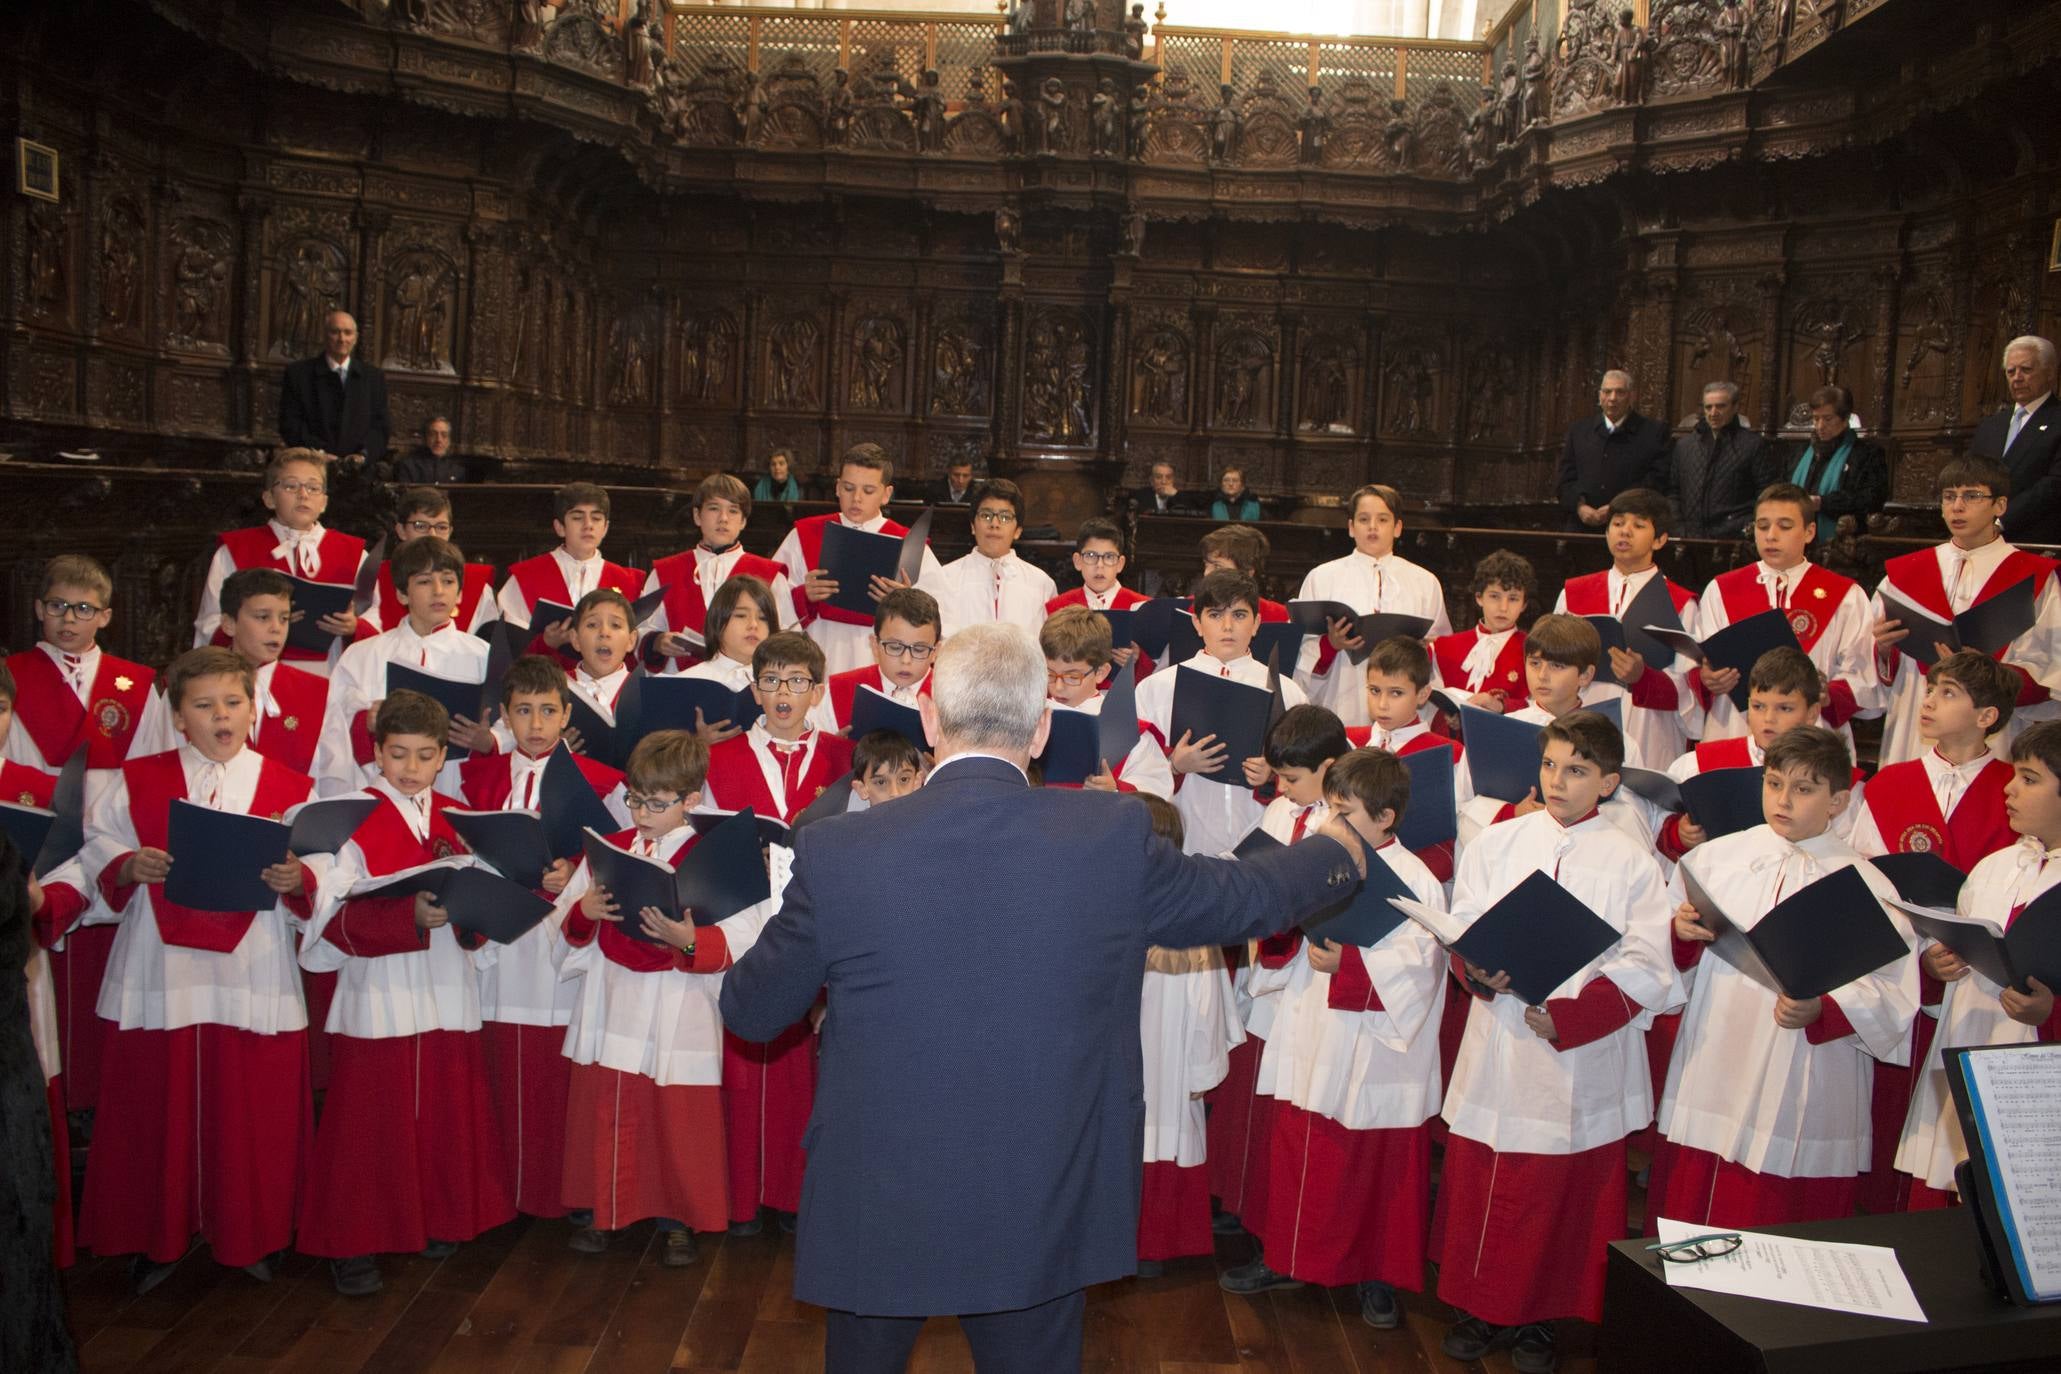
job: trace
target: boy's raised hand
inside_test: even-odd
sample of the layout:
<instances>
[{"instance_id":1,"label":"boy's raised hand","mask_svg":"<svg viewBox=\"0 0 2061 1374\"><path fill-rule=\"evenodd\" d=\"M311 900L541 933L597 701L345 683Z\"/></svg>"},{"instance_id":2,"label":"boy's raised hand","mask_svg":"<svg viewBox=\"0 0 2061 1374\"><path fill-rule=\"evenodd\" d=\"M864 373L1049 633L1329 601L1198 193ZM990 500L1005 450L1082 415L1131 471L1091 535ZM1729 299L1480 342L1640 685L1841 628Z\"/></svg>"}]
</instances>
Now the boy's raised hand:
<instances>
[{"instance_id":1,"label":"boy's raised hand","mask_svg":"<svg viewBox=\"0 0 2061 1374\"><path fill-rule=\"evenodd\" d=\"M1740 679L1739 669L1734 668L1712 669L1706 665L1696 668L1702 684L1707 693L1714 698L1728 694L1738 686Z\"/></svg>"},{"instance_id":2,"label":"boy's raised hand","mask_svg":"<svg viewBox=\"0 0 2061 1374\"><path fill-rule=\"evenodd\" d=\"M1684 849L1692 848L1707 841L1708 835L1693 819L1687 812L1681 814L1680 822L1677 828L1677 838Z\"/></svg>"},{"instance_id":3,"label":"boy's raised hand","mask_svg":"<svg viewBox=\"0 0 2061 1374\"><path fill-rule=\"evenodd\" d=\"M869 595L876 603L895 590L911 587L912 583L898 573L893 579L878 575L873 576L869 588Z\"/></svg>"},{"instance_id":4,"label":"boy's raised hand","mask_svg":"<svg viewBox=\"0 0 2061 1374\"><path fill-rule=\"evenodd\" d=\"M1136 657L1139 651L1137 645L1133 643L1125 647L1112 649L1111 654L1112 671L1120 671Z\"/></svg>"},{"instance_id":5,"label":"boy's raised hand","mask_svg":"<svg viewBox=\"0 0 2061 1374\"><path fill-rule=\"evenodd\" d=\"M261 877L268 889L282 896L291 895L301 891L303 884L303 865L297 856L289 853L282 862L269 866L262 871Z\"/></svg>"},{"instance_id":6,"label":"boy's raised hand","mask_svg":"<svg viewBox=\"0 0 2061 1374\"><path fill-rule=\"evenodd\" d=\"M1877 650L1886 650L1903 640L1910 633L1899 620L1885 618L1874 622L1869 629Z\"/></svg>"},{"instance_id":7,"label":"boy's raised hand","mask_svg":"<svg viewBox=\"0 0 2061 1374\"><path fill-rule=\"evenodd\" d=\"M1528 791L1526 797L1513 805L1513 816L1524 816L1543 809L1543 803L1539 800L1536 787Z\"/></svg>"},{"instance_id":8,"label":"boy's raised hand","mask_svg":"<svg viewBox=\"0 0 2061 1374\"><path fill-rule=\"evenodd\" d=\"M622 915L607 888L596 883L583 895L579 904L582 913L589 921L622 921Z\"/></svg>"},{"instance_id":9,"label":"boy's raised hand","mask_svg":"<svg viewBox=\"0 0 2061 1374\"><path fill-rule=\"evenodd\" d=\"M1493 975L1471 963L1464 963L1469 978L1496 994L1508 993L1510 986L1510 978L1506 971L1498 970Z\"/></svg>"},{"instance_id":10,"label":"boy's raised hand","mask_svg":"<svg viewBox=\"0 0 2061 1374\"><path fill-rule=\"evenodd\" d=\"M683 635L673 632L666 632L657 637L655 648L660 655L670 657L684 657L692 655L697 651L697 647Z\"/></svg>"},{"instance_id":11,"label":"boy's raised hand","mask_svg":"<svg viewBox=\"0 0 2061 1374\"><path fill-rule=\"evenodd\" d=\"M449 911L438 903L434 895L427 892L421 892L416 895L414 920L418 927L424 930L433 930L447 925L449 921Z\"/></svg>"},{"instance_id":12,"label":"boy's raised hand","mask_svg":"<svg viewBox=\"0 0 2061 1374\"><path fill-rule=\"evenodd\" d=\"M167 851L148 847L142 847L132 853L118 876L122 886L149 885L163 882L168 875L173 858Z\"/></svg>"},{"instance_id":13,"label":"boy's raised hand","mask_svg":"<svg viewBox=\"0 0 2061 1374\"><path fill-rule=\"evenodd\" d=\"M1359 653L1365 646L1363 638L1357 634L1355 622L1348 618L1341 617L1327 620L1327 638L1336 651L1348 653Z\"/></svg>"}]
</instances>

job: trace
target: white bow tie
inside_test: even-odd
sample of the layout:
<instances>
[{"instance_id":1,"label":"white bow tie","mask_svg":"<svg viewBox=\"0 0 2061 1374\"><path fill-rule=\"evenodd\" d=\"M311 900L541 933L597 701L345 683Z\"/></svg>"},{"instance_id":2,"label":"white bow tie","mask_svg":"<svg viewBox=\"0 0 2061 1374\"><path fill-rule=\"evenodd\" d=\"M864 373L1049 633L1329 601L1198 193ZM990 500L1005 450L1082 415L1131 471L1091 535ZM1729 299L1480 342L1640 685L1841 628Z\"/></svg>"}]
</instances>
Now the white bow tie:
<instances>
[{"instance_id":1,"label":"white bow tie","mask_svg":"<svg viewBox=\"0 0 2061 1374\"><path fill-rule=\"evenodd\" d=\"M315 531L288 530L282 543L275 547L272 554L292 567L297 567L303 574L313 576L319 565L319 548L320 534Z\"/></svg>"}]
</instances>

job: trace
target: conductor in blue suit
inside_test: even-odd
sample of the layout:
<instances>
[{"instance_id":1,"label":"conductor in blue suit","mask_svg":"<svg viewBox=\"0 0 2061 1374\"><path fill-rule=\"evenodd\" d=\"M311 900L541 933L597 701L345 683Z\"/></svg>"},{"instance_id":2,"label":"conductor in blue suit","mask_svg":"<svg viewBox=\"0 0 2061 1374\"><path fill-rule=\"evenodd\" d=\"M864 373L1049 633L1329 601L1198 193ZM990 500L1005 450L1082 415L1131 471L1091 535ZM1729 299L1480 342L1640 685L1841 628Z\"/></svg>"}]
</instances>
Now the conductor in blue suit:
<instances>
[{"instance_id":1,"label":"conductor in blue suit","mask_svg":"<svg viewBox=\"0 0 2061 1374\"><path fill-rule=\"evenodd\" d=\"M725 979L720 1006L728 1027L749 1040L769 1040L802 1017L825 984L829 993L799 1226L795 1296L828 1309L826 1367L833 1374L902 1370L927 1315L958 1314L982 1374L1079 1370L1086 1286L1135 1273L1144 1114L1138 1019L1146 948L1235 944L1274 932L1346 893L1366 869L1359 838L1334 818L1315 839L1241 863L1185 855L1151 832L1146 807L1118 794L1030 788L1024 772L1048 733L1043 652L1023 628L994 623L956 633L938 653L931 696L919 701L939 763L922 791L866 812L828 820L802 832L782 909Z\"/></svg>"}]
</instances>

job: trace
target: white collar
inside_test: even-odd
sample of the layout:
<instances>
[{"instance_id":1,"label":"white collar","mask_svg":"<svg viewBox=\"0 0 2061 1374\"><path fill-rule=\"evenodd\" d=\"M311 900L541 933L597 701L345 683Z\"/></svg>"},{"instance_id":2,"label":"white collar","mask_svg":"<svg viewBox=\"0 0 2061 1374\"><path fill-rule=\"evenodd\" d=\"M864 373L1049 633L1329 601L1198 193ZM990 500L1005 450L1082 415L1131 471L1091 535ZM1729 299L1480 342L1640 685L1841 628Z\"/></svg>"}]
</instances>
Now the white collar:
<instances>
[{"instance_id":1,"label":"white collar","mask_svg":"<svg viewBox=\"0 0 2061 1374\"><path fill-rule=\"evenodd\" d=\"M1921 755L1921 760L1928 778L1936 784L1940 778L1950 773L1957 774L1966 782L1970 782L1997 756L1987 747L1974 758L1963 764L1954 764L1944 759L1934 744Z\"/></svg>"},{"instance_id":2,"label":"white collar","mask_svg":"<svg viewBox=\"0 0 2061 1374\"><path fill-rule=\"evenodd\" d=\"M333 373L348 374L353 360L347 356L340 364L325 353L323 359L326 367Z\"/></svg>"},{"instance_id":3,"label":"white collar","mask_svg":"<svg viewBox=\"0 0 2061 1374\"><path fill-rule=\"evenodd\" d=\"M1806 558L1787 570L1777 570L1763 560L1757 561L1755 565L1756 580L1765 583L1771 579L1780 579L1793 588L1812 565L1810 559Z\"/></svg>"},{"instance_id":4,"label":"white collar","mask_svg":"<svg viewBox=\"0 0 2061 1374\"><path fill-rule=\"evenodd\" d=\"M199 803L199 798L194 795L197 781L204 775L204 770L215 768L220 770L221 786L226 790L233 778L239 781L248 769L247 756L253 760L256 756L246 747L242 747L228 760L219 762L208 758L194 745L182 736L177 750L188 789L188 799ZM226 799L218 797L218 806Z\"/></svg>"},{"instance_id":5,"label":"white collar","mask_svg":"<svg viewBox=\"0 0 2061 1374\"><path fill-rule=\"evenodd\" d=\"M1608 571L1608 585L1615 587L1620 585L1641 587L1659 572L1657 564L1631 574L1620 573L1614 565Z\"/></svg>"},{"instance_id":6,"label":"white collar","mask_svg":"<svg viewBox=\"0 0 2061 1374\"><path fill-rule=\"evenodd\" d=\"M694 833L692 825L684 823L657 837L653 844L653 852L649 857L670 863ZM631 852L640 852L645 839L642 834L633 834L627 845Z\"/></svg>"},{"instance_id":7,"label":"white collar","mask_svg":"<svg viewBox=\"0 0 2061 1374\"><path fill-rule=\"evenodd\" d=\"M2039 411L2054 395L2054 391L2050 390L2024 404L2022 408L2027 412L2028 418ZM2014 415L2022 407L2014 406L2011 413Z\"/></svg>"},{"instance_id":8,"label":"white collar","mask_svg":"<svg viewBox=\"0 0 2061 1374\"><path fill-rule=\"evenodd\" d=\"M1429 726L1420 720L1392 730L1385 731L1379 725L1370 725L1371 734L1370 741L1377 743L1384 733L1388 736L1391 747L1406 744L1423 734L1429 733Z\"/></svg>"},{"instance_id":9,"label":"white collar","mask_svg":"<svg viewBox=\"0 0 2061 1374\"><path fill-rule=\"evenodd\" d=\"M951 755L946 758L938 760L932 771L931 778L935 780L937 772L949 764L968 759L988 759L1008 764L1024 777L1026 785L1030 782L1024 769L1013 761L992 753L975 750L965 750Z\"/></svg>"},{"instance_id":10,"label":"white collar","mask_svg":"<svg viewBox=\"0 0 2061 1374\"><path fill-rule=\"evenodd\" d=\"M398 624L389 633L404 637L402 642L427 645L433 642L440 644L444 642L439 636L444 636L448 630L455 633L455 620L448 620L439 625L425 635L415 629L412 620L404 611L403 615Z\"/></svg>"},{"instance_id":11,"label":"white collar","mask_svg":"<svg viewBox=\"0 0 2061 1374\"><path fill-rule=\"evenodd\" d=\"M1120 584L1113 584L1106 593L1099 593L1083 585L1082 589L1085 604L1091 609L1098 610L1114 609L1117 598L1121 595L1123 589Z\"/></svg>"},{"instance_id":12,"label":"white collar","mask_svg":"<svg viewBox=\"0 0 2061 1374\"><path fill-rule=\"evenodd\" d=\"M866 522L853 522L845 519L840 510L837 518L839 523L851 528L867 532L878 532L887 522L887 516L883 513Z\"/></svg>"},{"instance_id":13,"label":"white collar","mask_svg":"<svg viewBox=\"0 0 2061 1374\"><path fill-rule=\"evenodd\" d=\"M97 666L101 651L97 643L79 654L69 655L65 651L45 640L38 640L37 645L62 671L66 656L77 658L85 672L89 685L97 670Z\"/></svg>"},{"instance_id":14,"label":"white collar","mask_svg":"<svg viewBox=\"0 0 2061 1374\"><path fill-rule=\"evenodd\" d=\"M1352 557L1372 569L1384 571L1397 561L1398 557L1392 546L1389 553L1382 555L1369 555L1356 547L1353 552Z\"/></svg>"},{"instance_id":15,"label":"white collar","mask_svg":"<svg viewBox=\"0 0 2061 1374\"><path fill-rule=\"evenodd\" d=\"M746 733L753 747L763 752L771 752L776 749L784 751L799 747L812 749L818 732L814 727L808 727L797 740L780 740L771 736L764 726L764 719L762 715Z\"/></svg>"},{"instance_id":16,"label":"white collar","mask_svg":"<svg viewBox=\"0 0 2061 1374\"><path fill-rule=\"evenodd\" d=\"M305 531L295 530L283 524L275 518L269 518L266 525L281 545L292 546L304 541L319 542L327 532L319 520Z\"/></svg>"},{"instance_id":17,"label":"white collar","mask_svg":"<svg viewBox=\"0 0 2061 1374\"><path fill-rule=\"evenodd\" d=\"M585 690L587 694L606 703L612 702L621 689L628 675L628 665L619 668L601 678L592 677L582 665L575 665L572 680L575 686Z\"/></svg>"},{"instance_id":18,"label":"white collar","mask_svg":"<svg viewBox=\"0 0 2061 1374\"><path fill-rule=\"evenodd\" d=\"M1011 569L1018 562L1016 553L1013 547L998 558L993 558L976 548L971 553L972 557L990 565L998 573Z\"/></svg>"},{"instance_id":19,"label":"white collar","mask_svg":"<svg viewBox=\"0 0 2061 1374\"><path fill-rule=\"evenodd\" d=\"M418 841L426 841L429 833L431 801L434 789L429 787L412 797L399 793L383 775L372 782L370 790L383 795L392 802Z\"/></svg>"},{"instance_id":20,"label":"white collar","mask_svg":"<svg viewBox=\"0 0 2061 1374\"><path fill-rule=\"evenodd\" d=\"M1186 665L1206 672L1219 673L1227 669L1235 671L1248 664L1258 663L1249 652L1235 661L1225 662L1213 656L1205 649L1186 661Z\"/></svg>"},{"instance_id":21,"label":"white collar","mask_svg":"<svg viewBox=\"0 0 2061 1374\"><path fill-rule=\"evenodd\" d=\"M552 551L553 557L562 564L580 568L586 568L602 560L598 547L595 553L585 560L574 557L562 543Z\"/></svg>"}]
</instances>

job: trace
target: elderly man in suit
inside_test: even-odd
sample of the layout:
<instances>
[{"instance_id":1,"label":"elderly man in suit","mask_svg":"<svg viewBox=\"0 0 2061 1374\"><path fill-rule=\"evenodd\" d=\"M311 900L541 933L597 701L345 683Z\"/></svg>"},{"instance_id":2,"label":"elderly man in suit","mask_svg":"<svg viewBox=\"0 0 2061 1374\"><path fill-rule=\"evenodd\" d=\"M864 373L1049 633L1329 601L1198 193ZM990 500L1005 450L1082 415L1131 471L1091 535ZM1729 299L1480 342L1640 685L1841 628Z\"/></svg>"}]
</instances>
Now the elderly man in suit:
<instances>
[{"instance_id":1,"label":"elderly man in suit","mask_svg":"<svg viewBox=\"0 0 2061 1374\"><path fill-rule=\"evenodd\" d=\"M1603 374L1598 391L1599 414L1576 422L1567 432L1557 475L1558 494L1572 529L1599 528L1608 524L1611 502L1619 492L1634 488L1665 489L1669 436L1666 425L1634 410L1637 390L1629 373L1614 369Z\"/></svg>"},{"instance_id":2,"label":"elderly man in suit","mask_svg":"<svg viewBox=\"0 0 2061 1374\"><path fill-rule=\"evenodd\" d=\"M358 323L347 311L331 310L324 319L325 353L288 364L282 379L278 428L284 446L320 449L355 467L382 459L387 451L389 427L385 378L379 368L352 357L358 338Z\"/></svg>"},{"instance_id":3,"label":"elderly man in suit","mask_svg":"<svg viewBox=\"0 0 2061 1374\"><path fill-rule=\"evenodd\" d=\"M2003 519L2005 535L2015 543L2061 544L2061 434L2061 400L2056 400L2056 345L2036 335L2013 339L2004 349L2003 366L2012 406L1984 418L1977 427L1971 447L1972 454L2002 463L2010 473L2012 497Z\"/></svg>"},{"instance_id":4,"label":"elderly man in suit","mask_svg":"<svg viewBox=\"0 0 2061 1374\"><path fill-rule=\"evenodd\" d=\"M797 1021L827 984L819 1079L799 1225L795 1296L830 1309L826 1368L836 1374L902 1370L927 1315L959 1314L982 1374L1079 1370L1085 1287L1135 1272L1144 1108L1138 1018L1146 948L1232 944L1273 932L1348 892L1366 863L1357 835L1336 819L1306 842L1242 863L1188 856L1151 832L1147 808L1120 794L1029 787L1024 771L1047 737L1042 651L1022 627L991 623L947 639L919 709L940 761L923 790L859 814L826 820L802 832L782 909L724 980L721 1014L739 1036L765 1041Z\"/></svg>"}]
</instances>

